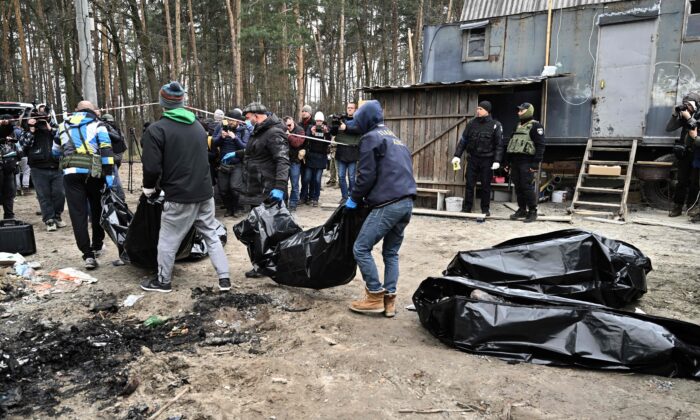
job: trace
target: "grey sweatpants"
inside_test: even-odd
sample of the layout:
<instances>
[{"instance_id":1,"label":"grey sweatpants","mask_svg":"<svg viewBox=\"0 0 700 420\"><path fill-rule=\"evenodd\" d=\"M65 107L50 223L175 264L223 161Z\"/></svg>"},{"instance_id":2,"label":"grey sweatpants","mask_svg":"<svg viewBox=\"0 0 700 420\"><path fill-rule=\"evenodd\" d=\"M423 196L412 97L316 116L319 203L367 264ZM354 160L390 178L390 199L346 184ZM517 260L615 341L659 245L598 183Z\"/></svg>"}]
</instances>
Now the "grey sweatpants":
<instances>
[{"instance_id":1,"label":"grey sweatpants","mask_svg":"<svg viewBox=\"0 0 700 420\"><path fill-rule=\"evenodd\" d=\"M229 278L229 268L227 258L222 245L216 231L218 224L215 218L215 203L213 197L211 199L197 203L184 204L165 201L163 205L163 211L161 217L161 226L159 234L158 251L158 278L163 283L170 283L174 263L177 251L182 241L193 225L205 239L212 264L218 274L218 278Z\"/></svg>"}]
</instances>

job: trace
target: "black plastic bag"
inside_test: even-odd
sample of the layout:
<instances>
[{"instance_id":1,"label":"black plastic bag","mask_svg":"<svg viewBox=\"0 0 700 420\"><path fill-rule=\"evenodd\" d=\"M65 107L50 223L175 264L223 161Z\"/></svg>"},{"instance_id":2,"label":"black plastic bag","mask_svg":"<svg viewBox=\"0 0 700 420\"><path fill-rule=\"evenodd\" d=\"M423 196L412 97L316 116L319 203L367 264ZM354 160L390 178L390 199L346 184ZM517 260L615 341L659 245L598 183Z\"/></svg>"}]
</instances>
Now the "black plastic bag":
<instances>
[{"instance_id":1,"label":"black plastic bag","mask_svg":"<svg viewBox=\"0 0 700 420\"><path fill-rule=\"evenodd\" d=\"M534 236L524 237L504 242L488 249L459 252L442 274L449 276L462 276L498 285L540 292L549 295L562 296L618 308L637 300L647 291L646 274L652 270L651 261L637 248L624 242L609 239L591 232L575 229L567 229Z\"/></svg>"},{"instance_id":2,"label":"black plastic bag","mask_svg":"<svg viewBox=\"0 0 700 420\"><path fill-rule=\"evenodd\" d=\"M124 243L126 239L128 228L134 216L124 201L119 198L115 192L108 188L103 194L101 201L102 210L101 213L100 224L106 233L117 246L119 255L124 254Z\"/></svg>"},{"instance_id":3,"label":"black plastic bag","mask_svg":"<svg viewBox=\"0 0 700 420\"><path fill-rule=\"evenodd\" d=\"M700 326L677 320L621 311L585 302L523 290L512 289L465 278L454 277L426 278L414 294L413 301L423 326L444 343L467 352L493 356L506 360L558 366L574 366L595 369L627 371L700 380ZM475 298L474 289L485 293Z\"/></svg>"},{"instance_id":4,"label":"black plastic bag","mask_svg":"<svg viewBox=\"0 0 700 420\"><path fill-rule=\"evenodd\" d=\"M366 209L349 210L344 206L339 206L323 225L296 234L279 243L272 255L272 265L268 267L270 275L275 282L289 286L319 289L338 286L346 284L353 280L357 268L353 253L353 245L368 213Z\"/></svg>"},{"instance_id":5,"label":"black plastic bag","mask_svg":"<svg viewBox=\"0 0 700 420\"><path fill-rule=\"evenodd\" d=\"M136 211L127 232L124 244L125 254L122 258L125 262L144 268L151 269L157 267L157 250L161 221L162 207L165 200L163 196L153 199L148 198L142 193ZM182 260L190 257L196 230L192 227L181 243L176 256L176 260Z\"/></svg>"},{"instance_id":6,"label":"black plastic bag","mask_svg":"<svg viewBox=\"0 0 700 420\"><path fill-rule=\"evenodd\" d=\"M261 272L267 275L271 274L272 263L271 258L273 250L279 242L297 233L302 231L282 202L276 203L263 203L251 210L245 219L233 226L233 231L237 239L246 246L251 263Z\"/></svg>"},{"instance_id":7,"label":"black plastic bag","mask_svg":"<svg viewBox=\"0 0 700 420\"><path fill-rule=\"evenodd\" d=\"M199 232L195 230L192 247L190 253L190 254L187 258L188 261L192 261L202 259L208 256L208 247L203 236ZM225 246L227 242L227 232L225 226L219 222L217 227L216 232L223 246Z\"/></svg>"}]
</instances>

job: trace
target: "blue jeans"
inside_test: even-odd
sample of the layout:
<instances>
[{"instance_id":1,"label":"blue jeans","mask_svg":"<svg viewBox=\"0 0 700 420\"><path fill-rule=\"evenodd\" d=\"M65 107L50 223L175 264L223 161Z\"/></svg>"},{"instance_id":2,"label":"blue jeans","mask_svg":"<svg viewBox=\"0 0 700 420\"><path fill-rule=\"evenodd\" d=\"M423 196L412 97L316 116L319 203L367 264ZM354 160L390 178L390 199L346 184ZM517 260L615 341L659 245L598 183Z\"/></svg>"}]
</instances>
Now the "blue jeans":
<instances>
[{"instance_id":1,"label":"blue jeans","mask_svg":"<svg viewBox=\"0 0 700 420\"><path fill-rule=\"evenodd\" d=\"M361 272L367 288L371 292L378 292L384 290L388 293L395 294L399 275L399 257L398 253L404 237L404 231L411 218L413 201L410 197L394 203L380 208L373 209L367 217L354 244L353 250L355 259ZM377 268L371 253L374 246L383 238L382 253L385 267L384 276L384 285L380 282Z\"/></svg>"},{"instance_id":2,"label":"blue jeans","mask_svg":"<svg viewBox=\"0 0 700 420\"><path fill-rule=\"evenodd\" d=\"M338 172L339 181L341 193L343 199L347 199L352 192L354 188L356 171L356 166L357 162L345 162L340 160L336 160L336 164ZM346 179L346 172L347 174L347 182ZM348 187L348 182L349 184L349 190Z\"/></svg>"},{"instance_id":3,"label":"blue jeans","mask_svg":"<svg viewBox=\"0 0 700 420\"><path fill-rule=\"evenodd\" d=\"M63 172L59 169L44 169L43 168L32 168L32 176L36 194L42 213L42 220L45 224L49 220L61 220L61 216L64 210L65 200L65 195L63 181Z\"/></svg>"},{"instance_id":4,"label":"blue jeans","mask_svg":"<svg viewBox=\"0 0 700 420\"><path fill-rule=\"evenodd\" d=\"M321 183L323 170L322 168L320 169L311 168L307 166L305 174L305 178L309 188L309 194L308 198L312 201L318 201L320 196Z\"/></svg>"},{"instance_id":5,"label":"blue jeans","mask_svg":"<svg viewBox=\"0 0 700 420\"><path fill-rule=\"evenodd\" d=\"M291 192L289 200L289 208L296 208L299 200L299 196L300 188L299 184L301 172L301 163L291 163L289 171L289 177L291 185Z\"/></svg>"}]
</instances>

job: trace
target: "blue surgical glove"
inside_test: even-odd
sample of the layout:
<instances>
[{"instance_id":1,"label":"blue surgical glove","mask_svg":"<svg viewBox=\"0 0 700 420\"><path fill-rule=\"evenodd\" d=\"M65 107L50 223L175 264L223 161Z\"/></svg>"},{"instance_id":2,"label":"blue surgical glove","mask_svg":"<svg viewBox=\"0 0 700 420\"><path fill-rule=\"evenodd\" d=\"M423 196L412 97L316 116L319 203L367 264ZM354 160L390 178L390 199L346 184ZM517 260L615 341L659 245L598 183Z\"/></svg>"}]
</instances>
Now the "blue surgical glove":
<instances>
[{"instance_id":1,"label":"blue surgical glove","mask_svg":"<svg viewBox=\"0 0 700 420\"><path fill-rule=\"evenodd\" d=\"M226 164L230 163L230 161L236 157L236 152L230 152L226 154L225 154L221 160L222 162Z\"/></svg>"},{"instance_id":2,"label":"blue surgical glove","mask_svg":"<svg viewBox=\"0 0 700 420\"><path fill-rule=\"evenodd\" d=\"M106 185L108 189L111 189L113 185L114 180L114 176L112 175L107 175L105 179L106 181Z\"/></svg>"},{"instance_id":3,"label":"blue surgical glove","mask_svg":"<svg viewBox=\"0 0 700 420\"><path fill-rule=\"evenodd\" d=\"M358 205L356 205L358 204L351 199L353 198L348 198L345 202L345 204L346 208L351 209L356 209Z\"/></svg>"},{"instance_id":4,"label":"blue surgical glove","mask_svg":"<svg viewBox=\"0 0 700 420\"><path fill-rule=\"evenodd\" d=\"M284 196L284 192L278 189L274 189L270 191L269 197L274 201L279 202L283 200Z\"/></svg>"}]
</instances>

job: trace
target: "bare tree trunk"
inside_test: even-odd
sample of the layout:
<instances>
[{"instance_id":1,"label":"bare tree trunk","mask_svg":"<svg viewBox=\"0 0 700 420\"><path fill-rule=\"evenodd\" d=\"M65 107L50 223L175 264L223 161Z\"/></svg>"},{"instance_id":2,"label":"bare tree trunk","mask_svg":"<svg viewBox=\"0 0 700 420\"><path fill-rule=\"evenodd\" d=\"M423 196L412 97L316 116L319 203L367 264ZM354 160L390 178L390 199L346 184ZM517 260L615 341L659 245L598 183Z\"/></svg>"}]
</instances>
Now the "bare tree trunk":
<instances>
[{"instance_id":1,"label":"bare tree trunk","mask_svg":"<svg viewBox=\"0 0 700 420\"><path fill-rule=\"evenodd\" d=\"M234 77L235 95L234 100L235 104L242 105L243 96L242 83L241 52L240 37L241 29L241 0L233 0L234 4L233 11L235 23L235 37L232 41L232 46L234 50Z\"/></svg>"},{"instance_id":2,"label":"bare tree trunk","mask_svg":"<svg viewBox=\"0 0 700 420\"><path fill-rule=\"evenodd\" d=\"M398 0L392 0L391 7L391 25L392 29L391 42L391 55L392 59L391 64L391 79L390 83L393 84L398 83L398 58L399 50L398 52L399 31L398 8Z\"/></svg>"},{"instance_id":3,"label":"bare tree trunk","mask_svg":"<svg viewBox=\"0 0 700 420\"><path fill-rule=\"evenodd\" d=\"M175 0L175 73L177 78L179 79L182 73L181 34L181 5L180 0Z\"/></svg>"},{"instance_id":4,"label":"bare tree trunk","mask_svg":"<svg viewBox=\"0 0 700 420\"><path fill-rule=\"evenodd\" d=\"M279 76L278 78L280 87L278 91L280 95L280 102L281 100L280 108L285 110L286 113L291 107L291 103L289 101L290 82L287 71L289 66L290 56L289 49L285 47L279 49L279 54L280 64L277 72ZM282 45L285 46L289 45L288 37L287 16L288 11L286 2L283 3L281 12L283 17L282 38Z\"/></svg>"},{"instance_id":5,"label":"bare tree trunk","mask_svg":"<svg viewBox=\"0 0 700 420\"><path fill-rule=\"evenodd\" d=\"M200 65L197 51L196 38L192 7L192 0L188 0L188 8L189 28L191 48L192 52L192 57L194 64L194 82L195 94L197 95L197 99L201 100L200 95L201 97L201 88L202 84L200 78Z\"/></svg>"},{"instance_id":6,"label":"bare tree trunk","mask_svg":"<svg viewBox=\"0 0 700 420\"><path fill-rule=\"evenodd\" d=\"M113 106L111 95L112 90L111 85L110 58L108 42L106 34L102 32L101 37L102 63L102 69L104 89L104 106Z\"/></svg>"},{"instance_id":7,"label":"bare tree trunk","mask_svg":"<svg viewBox=\"0 0 700 420\"><path fill-rule=\"evenodd\" d=\"M170 57L169 66L169 72L170 80L176 80L177 76L175 66L175 61L173 45L171 24L169 8L169 0L163 0L165 19L166 28L168 45L169 59Z\"/></svg>"},{"instance_id":8,"label":"bare tree trunk","mask_svg":"<svg viewBox=\"0 0 700 420\"><path fill-rule=\"evenodd\" d=\"M298 119L301 119L301 111L305 101L305 75L304 52L303 46L301 42L301 34L302 20L301 20L299 0L296 0L293 11L298 28L299 40L296 53L296 83L297 87L296 104L296 111L298 115Z\"/></svg>"},{"instance_id":9,"label":"bare tree trunk","mask_svg":"<svg viewBox=\"0 0 700 420\"><path fill-rule=\"evenodd\" d=\"M2 53L3 57L2 64L3 83L2 87L2 91L5 97L10 97L8 92L12 90L13 80L11 68L9 64L10 53L9 42L11 36L9 23L11 14L11 9L8 5L7 8L4 7L0 13L0 19L2 22L2 32L1 36L2 40Z\"/></svg>"},{"instance_id":10,"label":"bare tree trunk","mask_svg":"<svg viewBox=\"0 0 700 420\"><path fill-rule=\"evenodd\" d=\"M421 78L422 59L423 31L422 33L423 24L424 0L419 0L416 22L415 41L415 49L416 51L415 58L417 62L414 63L414 67L417 71L416 78L418 82Z\"/></svg>"},{"instance_id":11,"label":"bare tree trunk","mask_svg":"<svg viewBox=\"0 0 700 420\"><path fill-rule=\"evenodd\" d=\"M152 59L152 53L149 38L145 31L145 21L139 16L139 8L135 0L128 0L132 22L136 33L136 37L138 41L143 63L147 78L147 82L150 92L150 100L154 101L158 99L159 87L156 77L155 70ZM159 118L160 112L158 108L154 108L154 114L155 118Z\"/></svg>"},{"instance_id":12,"label":"bare tree trunk","mask_svg":"<svg viewBox=\"0 0 700 420\"><path fill-rule=\"evenodd\" d=\"M25 101L29 101L33 100L33 88L30 77L29 68L29 64L27 54L27 48L25 35L21 15L20 3L19 0L14 0L15 21L17 26L18 36L20 47L21 58L23 93L23 98Z\"/></svg>"},{"instance_id":13,"label":"bare tree trunk","mask_svg":"<svg viewBox=\"0 0 700 420\"><path fill-rule=\"evenodd\" d=\"M232 67L234 79L234 83L238 89L238 81L235 79L240 79L240 70L237 66L237 54L236 50L238 49L237 42L236 17L234 13L235 7L232 7L230 0L225 0L229 26L231 41ZM240 99L240 95L239 97L237 91L235 100L236 104Z\"/></svg>"},{"instance_id":14,"label":"bare tree trunk","mask_svg":"<svg viewBox=\"0 0 700 420\"><path fill-rule=\"evenodd\" d=\"M325 63L323 53L321 48L321 44L320 35L314 27L314 38L315 48L317 55L319 75L319 79L321 87L321 102L325 104L328 94L326 84L326 80Z\"/></svg>"},{"instance_id":15,"label":"bare tree trunk","mask_svg":"<svg viewBox=\"0 0 700 420\"><path fill-rule=\"evenodd\" d=\"M341 0L341 9L339 23L339 74L338 83L341 101L344 103L348 102L346 73L345 72L346 67L345 56L345 0Z\"/></svg>"}]
</instances>

